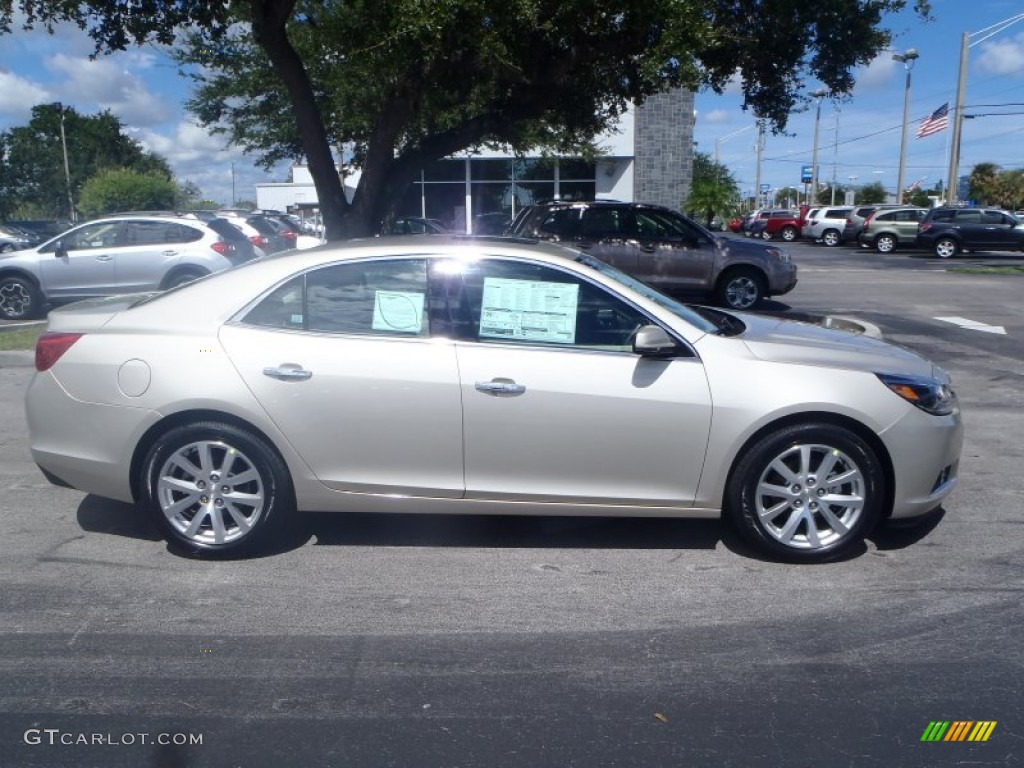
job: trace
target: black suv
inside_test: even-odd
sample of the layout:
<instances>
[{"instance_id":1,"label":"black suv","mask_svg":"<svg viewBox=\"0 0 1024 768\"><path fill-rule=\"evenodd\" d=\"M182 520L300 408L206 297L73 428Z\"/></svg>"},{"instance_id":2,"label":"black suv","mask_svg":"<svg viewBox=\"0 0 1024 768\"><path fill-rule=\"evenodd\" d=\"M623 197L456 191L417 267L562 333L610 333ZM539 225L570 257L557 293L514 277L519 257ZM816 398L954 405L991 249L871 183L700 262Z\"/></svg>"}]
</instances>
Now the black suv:
<instances>
[{"instance_id":1,"label":"black suv","mask_svg":"<svg viewBox=\"0 0 1024 768\"><path fill-rule=\"evenodd\" d=\"M917 245L931 250L940 258L951 258L961 251L984 250L1024 250L1024 225L1010 213L992 208L964 208L943 207L930 210L918 227Z\"/></svg>"},{"instance_id":2,"label":"black suv","mask_svg":"<svg viewBox=\"0 0 1024 768\"><path fill-rule=\"evenodd\" d=\"M768 296L785 294L797 284L796 267L787 251L772 245L716 235L676 211L653 205L597 201L593 202L557 202L523 208L510 227L508 234L554 241L585 251L603 261L668 294L700 293L713 295L721 305L738 310L750 309Z\"/></svg>"}]
</instances>

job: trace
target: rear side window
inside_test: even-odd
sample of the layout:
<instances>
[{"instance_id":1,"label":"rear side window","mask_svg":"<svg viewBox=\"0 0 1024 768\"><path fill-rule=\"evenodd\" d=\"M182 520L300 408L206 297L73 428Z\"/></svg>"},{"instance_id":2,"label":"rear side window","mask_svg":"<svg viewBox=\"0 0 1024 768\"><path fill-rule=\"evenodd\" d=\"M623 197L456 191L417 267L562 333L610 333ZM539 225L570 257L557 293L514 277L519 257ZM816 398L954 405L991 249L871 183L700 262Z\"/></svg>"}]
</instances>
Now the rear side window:
<instances>
[{"instance_id":1,"label":"rear side window","mask_svg":"<svg viewBox=\"0 0 1024 768\"><path fill-rule=\"evenodd\" d=\"M949 222L953 220L954 216L954 210L938 210L933 212L931 220L935 222Z\"/></svg>"},{"instance_id":2,"label":"rear side window","mask_svg":"<svg viewBox=\"0 0 1024 768\"><path fill-rule=\"evenodd\" d=\"M956 222L959 224L976 224L981 222L981 211L977 210L961 210L956 213Z\"/></svg>"},{"instance_id":3,"label":"rear side window","mask_svg":"<svg viewBox=\"0 0 1024 768\"><path fill-rule=\"evenodd\" d=\"M845 218L852 210L848 208L841 208L839 209L827 209L824 214L823 218Z\"/></svg>"},{"instance_id":4,"label":"rear side window","mask_svg":"<svg viewBox=\"0 0 1024 768\"><path fill-rule=\"evenodd\" d=\"M135 246L156 245L194 242L202 238L203 234L200 230L174 222L162 221L133 220L124 223L123 237L125 246Z\"/></svg>"},{"instance_id":5,"label":"rear side window","mask_svg":"<svg viewBox=\"0 0 1024 768\"><path fill-rule=\"evenodd\" d=\"M214 231L226 242L231 243L248 242L248 239L242 231L225 219L212 219L206 223Z\"/></svg>"},{"instance_id":6,"label":"rear side window","mask_svg":"<svg viewBox=\"0 0 1024 768\"><path fill-rule=\"evenodd\" d=\"M543 212L536 226L535 234L565 238L571 238L574 234L579 217L580 209L568 208L556 208Z\"/></svg>"},{"instance_id":7,"label":"rear side window","mask_svg":"<svg viewBox=\"0 0 1024 768\"><path fill-rule=\"evenodd\" d=\"M357 262L333 265L311 271L288 282L276 289L245 315L243 322L267 327L286 328L332 333L423 337L429 334L426 310L427 268L425 259L398 259L375 262Z\"/></svg>"},{"instance_id":8,"label":"rear side window","mask_svg":"<svg viewBox=\"0 0 1024 768\"><path fill-rule=\"evenodd\" d=\"M633 235L635 228L632 212L627 207L592 207L584 210L580 225L580 236L586 238L619 238Z\"/></svg>"}]
</instances>

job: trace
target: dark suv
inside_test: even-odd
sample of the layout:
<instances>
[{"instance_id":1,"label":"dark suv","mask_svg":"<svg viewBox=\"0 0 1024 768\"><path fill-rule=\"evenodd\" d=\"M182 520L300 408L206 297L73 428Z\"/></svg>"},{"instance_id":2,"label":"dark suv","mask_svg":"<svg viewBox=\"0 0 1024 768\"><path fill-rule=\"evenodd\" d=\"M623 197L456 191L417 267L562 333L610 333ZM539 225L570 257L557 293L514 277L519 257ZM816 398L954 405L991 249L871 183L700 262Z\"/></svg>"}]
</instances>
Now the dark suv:
<instances>
[{"instance_id":1,"label":"dark suv","mask_svg":"<svg viewBox=\"0 0 1024 768\"><path fill-rule=\"evenodd\" d=\"M931 209L919 225L916 241L919 246L930 249L940 258L951 258L961 251L984 250L1024 250L1024 226L1011 214L994 208L964 208L943 207Z\"/></svg>"},{"instance_id":2,"label":"dark suv","mask_svg":"<svg viewBox=\"0 0 1024 768\"><path fill-rule=\"evenodd\" d=\"M785 250L764 243L716 235L676 211L654 205L598 201L594 202L552 203L524 208L508 230L511 235L555 241L585 251L668 294L699 293L712 294L721 305L738 310L750 309L768 296L785 294L797 284L796 267Z\"/></svg>"}]
</instances>

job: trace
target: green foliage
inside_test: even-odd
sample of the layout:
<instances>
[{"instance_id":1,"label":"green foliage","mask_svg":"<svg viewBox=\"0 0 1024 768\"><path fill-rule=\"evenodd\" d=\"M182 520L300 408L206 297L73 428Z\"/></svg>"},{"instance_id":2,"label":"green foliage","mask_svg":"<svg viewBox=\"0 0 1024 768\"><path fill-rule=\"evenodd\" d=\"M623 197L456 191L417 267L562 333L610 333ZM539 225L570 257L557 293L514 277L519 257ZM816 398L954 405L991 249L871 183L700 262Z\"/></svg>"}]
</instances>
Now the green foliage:
<instances>
[{"instance_id":1,"label":"green foliage","mask_svg":"<svg viewBox=\"0 0 1024 768\"><path fill-rule=\"evenodd\" d=\"M858 189L855 198L855 203L864 205L886 203L888 200L888 193L883 184L877 181L863 186Z\"/></svg>"},{"instance_id":2,"label":"green foliage","mask_svg":"<svg viewBox=\"0 0 1024 768\"><path fill-rule=\"evenodd\" d=\"M932 203L930 196L939 194L934 190L930 192L920 187L918 187L903 195L903 204L908 205L922 207L931 207Z\"/></svg>"},{"instance_id":3,"label":"green foliage","mask_svg":"<svg viewBox=\"0 0 1024 768\"><path fill-rule=\"evenodd\" d=\"M40 218L70 218L68 191L61 141L61 113L53 104L34 106L28 125L13 128L0 134L0 214L12 214L16 211L35 210ZM108 168L127 168L140 173L152 173L170 180L171 172L166 160L159 156L145 151L137 141L125 135L121 121L108 111L92 116L81 115L72 108L65 107L63 116L72 199L77 200L84 183L100 170Z\"/></svg>"},{"instance_id":4,"label":"green foliage","mask_svg":"<svg viewBox=\"0 0 1024 768\"><path fill-rule=\"evenodd\" d=\"M170 45L179 30L190 30L178 58L197 85L190 107L202 121L270 164L284 158L307 158L324 214L328 237L372 232L423 166L436 159L475 147L497 144L579 154L633 102L676 86L721 91L739 71L746 107L777 129L784 129L789 112L808 103L808 81L814 79L838 97L853 88L852 68L867 63L891 41L882 18L909 5L908 0L631 0L435 0L324 2L320 0L237 0L226 2L80 2L76 0L0 0L0 29L10 29L12 7L21 10L29 25L47 25L67 19L88 30L100 50L115 50L152 40ZM351 208L345 200L331 152L345 146L363 172ZM914 0L919 14L928 15L928 1Z\"/></svg>"},{"instance_id":5,"label":"green foliage","mask_svg":"<svg viewBox=\"0 0 1024 768\"><path fill-rule=\"evenodd\" d=\"M708 154L696 152L694 156L693 171L690 194L682 206L692 217L703 220L706 225L710 227L714 218L724 219L734 214L739 209L739 191L737 182L725 165L715 162Z\"/></svg>"},{"instance_id":6,"label":"green foliage","mask_svg":"<svg viewBox=\"0 0 1024 768\"><path fill-rule=\"evenodd\" d=\"M174 209L180 190L172 181L157 172L139 172L127 169L108 169L98 173L86 182L81 191L79 202L79 207L88 218L124 211Z\"/></svg>"}]
</instances>

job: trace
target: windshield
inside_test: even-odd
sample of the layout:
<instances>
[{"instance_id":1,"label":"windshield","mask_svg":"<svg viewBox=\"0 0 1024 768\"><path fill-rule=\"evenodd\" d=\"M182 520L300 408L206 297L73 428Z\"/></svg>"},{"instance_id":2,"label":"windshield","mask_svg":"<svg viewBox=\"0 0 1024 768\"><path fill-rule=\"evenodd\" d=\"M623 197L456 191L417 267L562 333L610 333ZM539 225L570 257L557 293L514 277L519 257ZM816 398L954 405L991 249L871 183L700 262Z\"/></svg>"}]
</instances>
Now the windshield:
<instances>
[{"instance_id":1,"label":"windshield","mask_svg":"<svg viewBox=\"0 0 1024 768\"><path fill-rule=\"evenodd\" d=\"M595 258L585 254L580 254L575 261L590 267L602 274L615 280L648 299L706 333L716 333L720 327L689 307L659 292L646 284L607 264Z\"/></svg>"}]
</instances>

